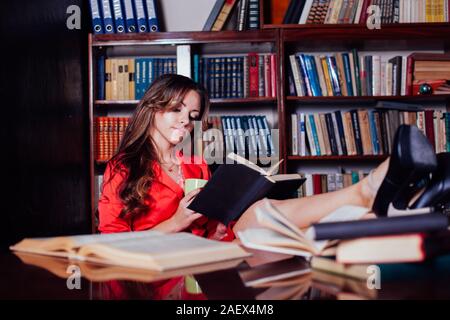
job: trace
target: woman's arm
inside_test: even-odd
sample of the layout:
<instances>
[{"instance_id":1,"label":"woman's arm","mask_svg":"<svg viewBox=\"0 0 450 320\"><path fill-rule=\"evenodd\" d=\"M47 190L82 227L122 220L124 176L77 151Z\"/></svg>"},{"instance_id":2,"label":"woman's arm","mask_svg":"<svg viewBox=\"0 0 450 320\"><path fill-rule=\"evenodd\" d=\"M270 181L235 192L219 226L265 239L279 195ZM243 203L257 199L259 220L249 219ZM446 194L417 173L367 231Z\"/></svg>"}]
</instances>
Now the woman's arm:
<instances>
[{"instance_id":1,"label":"woman's arm","mask_svg":"<svg viewBox=\"0 0 450 320\"><path fill-rule=\"evenodd\" d=\"M117 172L111 179L111 165L108 163L104 176L104 181L101 195L99 201L98 207L99 213L99 224L98 228L101 233L127 232L132 231L131 228L130 222L123 218L119 217L120 214L124 206L119 196L118 192L120 185L125 178L123 174Z\"/></svg>"}]
</instances>

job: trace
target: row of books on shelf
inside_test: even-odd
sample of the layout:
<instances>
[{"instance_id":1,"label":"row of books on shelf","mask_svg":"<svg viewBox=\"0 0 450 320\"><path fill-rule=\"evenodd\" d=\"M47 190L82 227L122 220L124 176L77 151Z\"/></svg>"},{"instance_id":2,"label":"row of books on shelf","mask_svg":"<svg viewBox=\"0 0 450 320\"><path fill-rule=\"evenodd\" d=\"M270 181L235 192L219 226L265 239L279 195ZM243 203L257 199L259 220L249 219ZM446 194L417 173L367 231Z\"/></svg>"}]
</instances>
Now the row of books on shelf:
<instances>
[{"instance_id":1,"label":"row of books on shelf","mask_svg":"<svg viewBox=\"0 0 450 320\"><path fill-rule=\"evenodd\" d=\"M448 87L450 76L450 55L435 53L412 53L406 56L399 55L393 56L366 54L361 53L354 49L349 52L339 52L327 54L318 54L310 55L298 52L289 56L290 65L288 78L289 82L289 94L293 96L384 96L415 95L419 94L420 85L427 83L433 87L433 94L450 94Z\"/></svg>"},{"instance_id":2,"label":"row of books on shelf","mask_svg":"<svg viewBox=\"0 0 450 320\"><path fill-rule=\"evenodd\" d=\"M129 117L96 117L94 126L95 138L95 152L94 152L96 161L106 161L110 159L118 147L120 142L127 127L129 122Z\"/></svg>"},{"instance_id":3,"label":"row of books on shelf","mask_svg":"<svg viewBox=\"0 0 450 320\"><path fill-rule=\"evenodd\" d=\"M92 22L93 34L129 33L144 32L155 32L160 31L159 20L156 6L154 0L89 0Z\"/></svg>"},{"instance_id":4,"label":"row of books on shelf","mask_svg":"<svg viewBox=\"0 0 450 320\"><path fill-rule=\"evenodd\" d=\"M291 141L291 154L303 156L344 155L386 155L390 153L396 129L402 124L416 125L428 138L435 147L436 152L443 152L450 151L450 113L436 110L407 111L379 109L354 109L349 111L336 111L332 113L305 113L291 114L291 126L292 130Z\"/></svg>"},{"instance_id":5,"label":"row of books on shelf","mask_svg":"<svg viewBox=\"0 0 450 320\"><path fill-rule=\"evenodd\" d=\"M259 157L257 155L270 156L276 153L273 139L266 116L247 115L245 116L211 116L209 119L210 129L217 129L220 136L220 141L216 141L212 131L206 131L203 136L204 142L216 142L217 152L235 152L242 156ZM94 130L95 134L95 157L96 161L108 161L112 156L116 150L128 124L130 118L124 117L96 117Z\"/></svg>"},{"instance_id":6,"label":"row of books on shelf","mask_svg":"<svg viewBox=\"0 0 450 320\"><path fill-rule=\"evenodd\" d=\"M357 183L364 178L367 174L360 170L358 171L352 171L347 173L343 172L335 173L300 173L301 177L306 178L305 184L304 182L298 190L297 197L303 197L315 195L330 192L336 191L350 186Z\"/></svg>"},{"instance_id":7,"label":"row of books on shelf","mask_svg":"<svg viewBox=\"0 0 450 320\"><path fill-rule=\"evenodd\" d=\"M449 0L291 0L283 20L283 24L365 24L370 16L379 12L380 21L382 24L395 23L418 23L441 22L449 22ZM369 6L377 6L377 10L370 10Z\"/></svg>"},{"instance_id":8,"label":"row of books on shelf","mask_svg":"<svg viewBox=\"0 0 450 320\"><path fill-rule=\"evenodd\" d=\"M193 77L195 81L201 83L208 92L210 97L219 99L230 98L263 97L276 97L276 63L275 54L267 54L249 53L249 55L202 57L196 54L193 57ZM126 58L106 58L102 55L98 60L98 77L97 96L99 100L140 100L154 79L164 74L177 73L177 59L173 57L148 57Z\"/></svg>"},{"instance_id":9,"label":"row of books on shelf","mask_svg":"<svg viewBox=\"0 0 450 320\"><path fill-rule=\"evenodd\" d=\"M217 130L223 134L223 145L225 148L227 154L231 152L237 153L239 155L245 157L257 158L259 156L269 157L276 154L275 144L266 116L248 115L243 116L213 116L209 118L210 127ZM207 132L204 135L205 141L212 141L211 133Z\"/></svg>"},{"instance_id":10,"label":"row of books on shelf","mask_svg":"<svg viewBox=\"0 0 450 320\"><path fill-rule=\"evenodd\" d=\"M260 26L260 4L259 0L216 0L216 1L203 27L203 31L220 31L224 29L229 30L243 31L244 30L257 30Z\"/></svg>"}]
</instances>

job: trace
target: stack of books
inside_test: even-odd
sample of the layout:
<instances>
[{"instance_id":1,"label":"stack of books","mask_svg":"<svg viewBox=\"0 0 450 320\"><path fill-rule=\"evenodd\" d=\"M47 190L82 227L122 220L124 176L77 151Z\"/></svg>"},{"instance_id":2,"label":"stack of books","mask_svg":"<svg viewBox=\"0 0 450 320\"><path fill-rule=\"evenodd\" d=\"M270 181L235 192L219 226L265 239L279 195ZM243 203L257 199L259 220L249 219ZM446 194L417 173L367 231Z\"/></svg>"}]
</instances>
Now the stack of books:
<instances>
[{"instance_id":1,"label":"stack of books","mask_svg":"<svg viewBox=\"0 0 450 320\"><path fill-rule=\"evenodd\" d=\"M439 110L426 110L410 111L378 108L376 109L355 109L348 111L336 111L332 113L321 113L307 114L303 113L291 114L291 154L300 156L347 155L386 155L390 153L396 129L402 124L415 125L427 136L437 152L445 152L450 151L450 113Z\"/></svg>"},{"instance_id":2,"label":"stack of books","mask_svg":"<svg viewBox=\"0 0 450 320\"><path fill-rule=\"evenodd\" d=\"M394 23L417 23L440 22L449 22L449 4L447 0L418 0L414 1L408 0L291 0L283 21L286 24L365 24L370 15L369 6L377 6L379 9L381 23L385 24Z\"/></svg>"},{"instance_id":3,"label":"stack of books","mask_svg":"<svg viewBox=\"0 0 450 320\"><path fill-rule=\"evenodd\" d=\"M247 30L258 30L260 27L260 0L217 0L208 18L203 27L203 31L211 31L232 30L240 31Z\"/></svg>"},{"instance_id":4,"label":"stack of books","mask_svg":"<svg viewBox=\"0 0 450 320\"><path fill-rule=\"evenodd\" d=\"M129 121L129 117L97 117L95 120L95 128L94 126L96 140L95 143L95 160L100 162L107 161L110 159L117 149L120 142L122 138Z\"/></svg>"},{"instance_id":5,"label":"stack of books","mask_svg":"<svg viewBox=\"0 0 450 320\"><path fill-rule=\"evenodd\" d=\"M357 183L368 174L361 171L353 171L348 173L304 173L300 173L302 177L306 179L305 183L299 188L298 193L298 197L304 197L324 193L340 190L347 187Z\"/></svg>"}]
</instances>

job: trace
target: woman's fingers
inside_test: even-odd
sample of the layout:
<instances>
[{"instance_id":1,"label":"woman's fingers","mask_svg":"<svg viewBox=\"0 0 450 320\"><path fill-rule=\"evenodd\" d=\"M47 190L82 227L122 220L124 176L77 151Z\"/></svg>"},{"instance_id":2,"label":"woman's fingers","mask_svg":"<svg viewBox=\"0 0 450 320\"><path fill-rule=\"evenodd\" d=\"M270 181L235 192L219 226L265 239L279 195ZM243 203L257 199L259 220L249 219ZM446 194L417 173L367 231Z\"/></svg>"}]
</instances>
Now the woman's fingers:
<instances>
[{"instance_id":1,"label":"woman's fingers","mask_svg":"<svg viewBox=\"0 0 450 320\"><path fill-rule=\"evenodd\" d=\"M201 188L197 188L199 189L196 189L186 194L184 198L182 199L186 202L188 202L192 201L195 196L200 192Z\"/></svg>"}]
</instances>

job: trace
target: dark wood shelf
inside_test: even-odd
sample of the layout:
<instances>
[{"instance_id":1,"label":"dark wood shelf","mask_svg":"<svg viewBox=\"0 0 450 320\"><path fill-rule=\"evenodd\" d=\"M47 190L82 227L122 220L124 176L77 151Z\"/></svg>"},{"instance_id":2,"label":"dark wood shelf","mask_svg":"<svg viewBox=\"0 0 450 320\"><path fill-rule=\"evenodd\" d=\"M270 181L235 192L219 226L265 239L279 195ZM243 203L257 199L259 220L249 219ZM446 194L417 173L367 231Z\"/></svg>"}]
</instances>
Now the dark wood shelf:
<instances>
[{"instance_id":1,"label":"dark wood shelf","mask_svg":"<svg viewBox=\"0 0 450 320\"><path fill-rule=\"evenodd\" d=\"M365 25L359 24L333 24L311 25L274 25L264 26L268 31L271 28L281 29L283 40L287 42L296 42L300 39L318 39L322 40L327 39L348 41L349 40L363 39L368 40L378 39L389 40L395 39L410 40L415 40L422 39L426 40L433 39L442 39L448 41L450 40L450 23L406 23L402 24L389 24L381 25L381 29L368 29Z\"/></svg>"},{"instance_id":2,"label":"dark wood shelf","mask_svg":"<svg viewBox=\"0 0 450 320\"><path fill-rule=\"evenodd\" d=\"M300 160L309 161L322 160L320 161L327 160L344 160L365 161L380 161L385 159L389 156L387 155L366 155L344 156L340 156L335 155L331 156L288 156L287 160L292 161L300 161Z\"/></svg>"},{"instance_id":3,"label":"dark wood shelf","mask_svg":"<svg viewBox=\"0 0 450 320\"><path fill-rule=\"evenodd\" d=\"M420 102L424 101L431 102L446 102L450 101L450 94L446 94L442 95L424 95L410 96L412 95L404 96L330 96L318 97L304 96L306 97L288 96L286 97L287 101L292 101L310 103L315 103L319 104L324 103L328 104L331 103L347 103L345 102L354 103L373 103L379 101L385 101L408 102Z\"/></svg>"},{"instance_id":4,"label":"dark wood shelf","mask_svg":"<svg viewBox=\"0 0 450 320\"><path fill-rule=\"evenodd\" d=\"M221 105L244 104L273 104L277 103L277 98L273 97L253 97L249 98L238 98L216 99L210 99L211 104L216 105ZM100 106L134 106L138 104L140 100L95 100L94 104Z\"/></svg>"},{"instance_id":5,"label":"dark wood shelf","mask_svg":"<svg viewBox=\"0 0 450 320\"><path fill-rule=\"evenodd\" d=\"M166 45L180 44L203 43L225 43L248 42L275 42L279 30L250 30L246 31L228 31L206 32L199 31L191 32L166 32L144 33L107 34L92 35L92 47L107 46L121 46L144 45L153 45L157 44Z\"/></svg>"}]
</instances>

